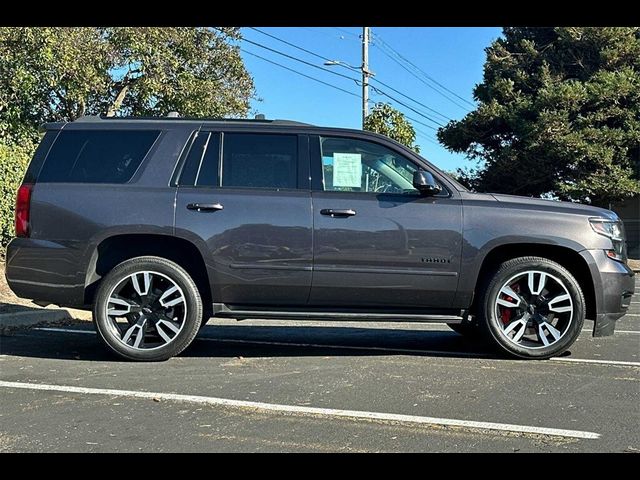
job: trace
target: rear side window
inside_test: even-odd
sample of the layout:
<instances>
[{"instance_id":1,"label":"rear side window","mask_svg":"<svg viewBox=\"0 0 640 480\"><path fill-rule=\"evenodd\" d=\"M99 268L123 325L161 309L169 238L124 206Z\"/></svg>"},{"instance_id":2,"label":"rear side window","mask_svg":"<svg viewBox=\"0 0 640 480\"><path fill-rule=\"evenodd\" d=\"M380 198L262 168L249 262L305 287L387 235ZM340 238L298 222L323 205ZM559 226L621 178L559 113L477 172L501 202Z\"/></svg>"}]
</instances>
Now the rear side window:
<instances>
[{"instance_id":1,"label":"rear side window","mask_svg":"<svg viewBox=\"0 0 640 480\"><path fill-rule=\"evenodd\" d=\"M35 152L27 170L23 182L26 183L35 183L47 155L59 132L56 130L51 130L46 132Z\"/></svg>"},{"instance_id":2,"label":"rear side window","mask_svg":"<svg viewBox=\"0 0 640 480\"><path fill-rule=\"evenodd\" d=\"M262 134L224 133L223 145L222 187L238 187L280 189L295 189L297 185L297 166L298 162L297 141L297 135Z\"/></svg>"},{"instance_id":3,"label":"rear side window","mask_svg":"<svg viewBox=\"0 0 640 480\"><path fill-rule=\"evenodd\" d=\"M114 130L104 131L88 130L84 131L78 130L63 131L59 135L51 149L38 178L39 182L106 183L125 183L131 179L159 135L161 131L137 130Z\"/></svg>"}]
</instances>

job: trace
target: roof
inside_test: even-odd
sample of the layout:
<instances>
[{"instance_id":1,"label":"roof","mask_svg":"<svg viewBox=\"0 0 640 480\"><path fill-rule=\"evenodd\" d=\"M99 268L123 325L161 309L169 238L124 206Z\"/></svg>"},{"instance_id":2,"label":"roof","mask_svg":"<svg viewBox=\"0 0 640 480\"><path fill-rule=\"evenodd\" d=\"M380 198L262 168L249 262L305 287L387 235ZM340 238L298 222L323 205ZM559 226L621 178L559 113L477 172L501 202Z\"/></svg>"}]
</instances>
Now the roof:
<instances>
[{"instance_id":1,"label":"roof","mask_svg":"<svg viewBox=\"0 0 640 480\"><path fill-rule=\"evenodd\" d=\"M264 124L294 126L314 126L306 123L289 120L276 119L272 120L266 119L219 118L209 117L187 117L167 116L163 117L157 116L125 116L121 117L93 116L81 116L72 123L83 122L81 123L96 122L107 122L116 121L123 122L151 121L174 122L191 122L210 123L233 124Z\"/></svg>"}]
</instances>

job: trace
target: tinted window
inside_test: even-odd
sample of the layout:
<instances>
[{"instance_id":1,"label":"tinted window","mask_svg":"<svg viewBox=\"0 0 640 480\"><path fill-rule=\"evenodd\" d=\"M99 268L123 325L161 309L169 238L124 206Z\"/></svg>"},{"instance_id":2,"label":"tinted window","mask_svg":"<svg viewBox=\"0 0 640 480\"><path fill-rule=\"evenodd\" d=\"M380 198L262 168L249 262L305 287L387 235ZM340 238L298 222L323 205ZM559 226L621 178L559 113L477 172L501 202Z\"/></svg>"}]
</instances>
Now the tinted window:
<instances>
[{"instance_id":1,"label":"tinted window","mask_svg":"<svg viewBox=\"0 0 640 480\"><path fill-rule=\"evenodd\" d=\"M39 177L39 181L48 182L124 183L130 180L158 136L160 132L135 130L85 131L72 130L61 132L49 153Z\"/></svg>"},{"instance_id":2,"label":"tinted window","mask_svg":"<svg viewBox=\"0 0 640 480\"><path fill-rule=\"evenodd\" d=\"M414 194L419 194L412 184L413 174L418 167L412 162L394 151L375 143L361 140L335 137L331 138L320 138L321 148L323 179L324 191L333 191Z\"/></svg>"},{"instance_id":3,"label":"tinted window","mask_svg":"<svg viewBox=\"0 0 640 480\"><path fill-rule=\"evenodd\" d=\"M25 175L24 179L24 183L35 183L47 154L59 132L56 130L54 131L47 131L36 150Z\"/></svg>"},{"instance_id":4,"label":"tinted window","mask_svg":"<svg viewBox=\"0 0 640 480\"><path fill-rule=\"evenodd\" d=\"M251 134L233 134L224 134L222 180L222 185L228 187L272 188L297 188L297 137L293 135Z\"/></svg>"},{"instance_id":5,"label":"tinted window","mask_svg":"<svg viewBox=\"0 0 640 480\"><path fill-rule=\"evenodd\" d=\"M218 133L202 132L197 132L187 155L183 169L180 178L179 185L218 186L218 170L219 148L220 137Z\"/></svg>"}]
</instances>

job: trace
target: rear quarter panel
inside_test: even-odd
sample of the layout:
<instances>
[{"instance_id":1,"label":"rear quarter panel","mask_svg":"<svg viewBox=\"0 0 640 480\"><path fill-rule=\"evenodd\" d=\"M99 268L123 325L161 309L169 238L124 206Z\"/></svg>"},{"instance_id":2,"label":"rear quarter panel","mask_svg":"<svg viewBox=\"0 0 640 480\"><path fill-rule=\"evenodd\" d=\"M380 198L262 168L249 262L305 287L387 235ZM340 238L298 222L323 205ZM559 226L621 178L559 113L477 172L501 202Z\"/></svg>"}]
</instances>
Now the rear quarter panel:
<instances>
[{"instance_id":1,"label":"rear quarter panel","mask_svg":"<svg viewBox=\"0 0 640 480\"><path fill-rule=\"evenodd\" d=\"M15 239L12 243L7 261L7 275L13 283L28 285L28 297L68 306L82 306L84 298L84 288L88 281L88 267L92 256L100 242L113 235L141 233L173 235L175 188L169 186L170 178L183 146L193 128L165 130L131 180L125 184L36 183L31 198L31 239Z\"/></svg>"}]
</instances>

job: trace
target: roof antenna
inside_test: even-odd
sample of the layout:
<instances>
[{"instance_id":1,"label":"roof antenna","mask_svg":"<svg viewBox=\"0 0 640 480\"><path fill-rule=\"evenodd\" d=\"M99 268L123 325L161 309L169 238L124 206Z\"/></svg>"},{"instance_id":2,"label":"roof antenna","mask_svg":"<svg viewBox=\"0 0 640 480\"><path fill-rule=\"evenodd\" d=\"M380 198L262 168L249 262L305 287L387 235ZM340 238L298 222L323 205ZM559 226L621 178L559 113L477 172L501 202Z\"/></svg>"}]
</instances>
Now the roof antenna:
<instances>
[{"instance_id":1,"label":"roof antenna","mask_svg":"<svg viewBox=\"0 0 640 480\"><path fill-rule=\"evenodd\" d=\"M176 111L172 111L167 114L168 119L169 118L179 118L180 116L178 112Z\"/></svg>"},{"instance_id":2,"label":"roof antenna","mask_svg":"<svg viewBox=\"0 0 640 480\"><path fill-rule=\"evenodd\" d=\"M265 118L266 118L264 114L256 114L254 118L256 120L265 120Z\"/></svg>"}]
</instances>

